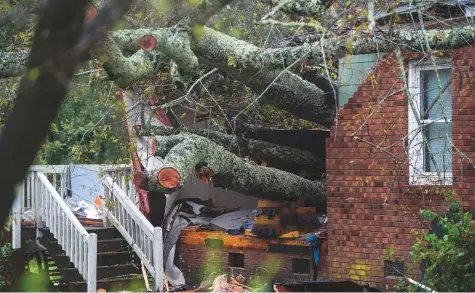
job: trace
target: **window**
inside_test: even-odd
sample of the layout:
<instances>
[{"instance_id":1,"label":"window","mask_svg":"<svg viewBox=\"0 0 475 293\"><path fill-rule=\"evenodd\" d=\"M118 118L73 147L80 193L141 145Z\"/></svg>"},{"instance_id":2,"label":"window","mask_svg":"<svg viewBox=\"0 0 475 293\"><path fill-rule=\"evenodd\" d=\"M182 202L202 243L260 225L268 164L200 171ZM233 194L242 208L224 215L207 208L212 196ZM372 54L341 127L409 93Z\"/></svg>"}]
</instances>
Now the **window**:
<instances>
[{"instance_id":1,"label":"window","mask_svg":"<svg viewBox=\"0 0 475 293\"><path fill-rule=\"evenodd\" d=\"M410 183L414 185L437 184L448 185L452 184L452 101L451 78L451 66L447 63L438 63L435 68L432 64L411 63L409 67L409 88L411 96L409 100L409 121L408 150L410 161Z\"/></svg>"},{"instance_id":2,"label":"window","mask_svg":"<svg viewBox=\"0 0 475 293\"><path fill-rule=\"evenodd\" d=\"M229 253L229 266L231 267L244 268L244 254L240 253Z\"/></svg>"},{"instance_id":3,"label":"window","mask_svg":"<svg viewBox=\"0 0 475 293\"><path fill-rule=\"evenodd\" d=\"M292 258L292 273L297 274L309 274L311 273L310 264L311 264L310 259L304 259L296 258Z\"/></svg>"},{"instance_id":4,"label":"window","mask_svg":"<svg viewBox=\"0 0 475 293\"><path fill-rule=\"evenodd\" d=\"M398 261L393 261L385 260L384 263L384 277L393 276L404 276L404 272L405 268L404 266L404 262Z\"/></svg>"}]
</instances>

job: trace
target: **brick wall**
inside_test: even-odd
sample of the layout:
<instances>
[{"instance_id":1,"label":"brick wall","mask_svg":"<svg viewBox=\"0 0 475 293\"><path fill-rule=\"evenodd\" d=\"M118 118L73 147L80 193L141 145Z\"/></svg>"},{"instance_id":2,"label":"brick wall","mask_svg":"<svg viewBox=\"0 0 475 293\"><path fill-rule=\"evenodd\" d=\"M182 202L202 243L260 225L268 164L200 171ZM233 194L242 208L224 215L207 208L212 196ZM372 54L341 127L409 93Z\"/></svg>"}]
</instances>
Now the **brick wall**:
<instances>
[{"instance_id":1,"label":"brick wall","mask_svg":"<svg viewBox=\"0 0 475 293\"><path fill-rule=\"evenodd\" d=\"M384 253L393 248L397 260L404 261L407 274L409 267L409 250L413 242L412 231L420 229L422 224L418 215L420 208L429 208L441 211L445 208L441 195L432 194L430 187L408 187L409 164L404 153L403 139L408 133L408 100L405 94L397 60L391 55L382 60L376 67L373 75L366 80L340 112L331 129L331 134L327 141L327 174L328 210L329 277L333 280L352 280L362 283L366 282L382 289L390 289L398 280L393 277L384 277ZM455 62L452 73L453 144L470 159L475 155L475 95L475 50L472 46L445 53ZM454 183L451 188L459 195L467 209L475 209L475 172L470 161L453 151L453 169ZM404 56L404 60L419 59L423 56L411 53ZM416 277L420 272L416 269L409 272Z\"/></svg>"},{"instance_id":2,"label":"brick wall","mask_svg":"<svg viewBox=\"0 0 475 293\"><path fill-rule=\"evenodd\" d=\"M288 251L284 253L276 253L268 252L268 248L271 242L280 242L277 239L270 240L254 237L224 235L223 246L219 247L212 247L199 240L215 238L218 233L214 233L210 236L205 233L195 232L185 232L181 234L177 249L177 264L184 274L187 284L198 284L212 273L234 273L234 275L242 274L246 279L248 284L253 285L265 282L272 282L287 283L308 281L315 280L315 266L311 251L302 240L301 247L298 251ZM316 276L317 280L328 280L328 255L322 255ZM295 273L293 266L295 266L293 259L307 260L308 273ZM244 259L242 268L234 267L229 254L241 254ZM279 240L283 242L290 242L291 246L296 244L294 240ZM305 268L305 263L301 268Z\"/></svg>"}]
</instances>

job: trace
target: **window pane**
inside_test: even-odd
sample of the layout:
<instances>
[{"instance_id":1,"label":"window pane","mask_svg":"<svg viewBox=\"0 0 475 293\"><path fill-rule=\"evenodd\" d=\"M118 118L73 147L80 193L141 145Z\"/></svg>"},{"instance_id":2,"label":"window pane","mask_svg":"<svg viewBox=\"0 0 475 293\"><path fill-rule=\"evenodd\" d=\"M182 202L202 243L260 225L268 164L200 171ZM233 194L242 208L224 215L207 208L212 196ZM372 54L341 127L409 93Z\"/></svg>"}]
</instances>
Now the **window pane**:
<instances>
[{"instance_id":1,"label":"window pane","mask_svg":"<svg viewBox=\"0 0 475 293\"><path fill-rule=\"evenodd\" d=\"M433 104L434 101L441 91L445 88L451 77L451 69L439 69L438 72L440 80L440 88L436 73L434 70L421 71L422 85L421 83L422 92L421 111L422 119L426 119L437 120L444 117L450 121L452 118L451 86L450 83L440 96L440 98ZM429 107L428 116L424 117L424 114Z\"/></svg>"},{"instance_id":2,"label":"window pane","mask_svg":"<svg viewBox=\"0 0 475 293\"><path fill-rule=\"evenodd\" d=\"M438 123L434 123L424 126L424 134L427 141L424 152L424 172L452 173L452 156L451 139L452 135L451 131L452 126L451 123L440 122Z\"/></svg>"}]
</instances>

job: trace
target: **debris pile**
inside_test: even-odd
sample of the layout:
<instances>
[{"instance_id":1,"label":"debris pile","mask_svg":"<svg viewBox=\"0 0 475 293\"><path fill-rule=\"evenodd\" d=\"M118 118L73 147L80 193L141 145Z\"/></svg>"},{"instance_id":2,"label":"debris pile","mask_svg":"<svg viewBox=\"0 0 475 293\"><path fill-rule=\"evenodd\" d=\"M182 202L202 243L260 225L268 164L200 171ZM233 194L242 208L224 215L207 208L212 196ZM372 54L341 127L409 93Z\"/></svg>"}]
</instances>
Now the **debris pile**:
<instances>
[{"instance_id":1,"label":"debris pile","mask_svg":"<svg viewBox=\"0 0 475 293\"><path fill-rule=\"evenodd\" d=\"M240 292L251 292L255 291L254 289L245 285L246 278L240 274L235 277L231 275L225 274L221 274L213 279L212 276L202 282L199 287L195 289L191 289L190 286L179 286L172 289L171 291L176 292Z\"/></svg>"}]
</instances>

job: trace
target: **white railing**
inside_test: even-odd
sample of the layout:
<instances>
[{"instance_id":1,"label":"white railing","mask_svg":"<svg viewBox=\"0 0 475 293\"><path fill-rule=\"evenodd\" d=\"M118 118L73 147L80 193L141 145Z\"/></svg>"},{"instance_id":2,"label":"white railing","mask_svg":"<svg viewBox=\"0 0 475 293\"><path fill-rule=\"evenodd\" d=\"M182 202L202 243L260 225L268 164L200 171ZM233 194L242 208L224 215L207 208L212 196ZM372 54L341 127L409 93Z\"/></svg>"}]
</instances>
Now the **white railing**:
<instances>
[{"instance_id":1,"label":"white railing","mask_svg":"<svg viewBox=\"0 0 475 293\"><path fill-rule=\"evenodd\" d=\"M106 225L112 223L119 231L139 257L147 269L154 278L155 282L156 290L163 291L163 252L162 229L159 227L155 227L149 222L130 198L110 176L105 175L102 180L105 199L104 212Z\"/></svg>"},{"instance_id":2,"label":"white railing","mask_svg":"<svg viewBox=\"0 0 475 293\"><path fill-rule=\"evenodd\" d=\"M113 179L119 186L124 192L129 199L133 202L135 206L139 206L139 199L137 195L136 187L132 180L131 176L132 174L132 170L131 166L125 165L120 165L107 168L103 168L102 171Z\"/></svg>"},{"instance_id":3,"label":"white railing","mask_svg":"<svg viewBox=\"0 0 475 293\"><path fill-rule=\"evenodd\" d=\"M66 196L68 189L68 185L69 165L34 165L29 168L30 172L39 172L44 174L51 183L55 189L63 198Z\"/></svg>"},{"instance_id":4,"label":"white railing","mask_svg":"<svg viewBox=\"0 0 475 293\"><path fill-rule=\"evenodd\" d=\"M13 219L12 226L12 246L15 250L21 247L21 227L22 219L26 212L30 211L31 215L36 218L34 206L36 206L35 197L33 196L35 192L35 174L39 173L43 173L50 182L55 190L58 190L61 197L65 197L68 187L68 175L69 165L35 165L30 167L29 171L24 180L17 186L16 193L16 198L12 210L12 215Z\"/></svg>"},{"instance_id":5,"label":"white railing","mask_svg":"<svg viewBox=\"0 0 475 293\"><path fill-rule=\"evenodd\" d=\"M33 172L28 178L32 178L29 190L22 189L21 185L19 191L24 194L31 192L31 196L36 218L37 228L47 227L57 240L66 254L79 272L87 282L87 288L88 292L96 292L97 246L97 235L93 233L88 233L73 213L48 179L45 174L37 172Z\"/></svg>"},{"instance_id":6,"label":"white railing","mask_svg":"<svg viewBox=\"0 0 475 293\"><path fill-rule=\"evenodd\" d=\"M33 172L39 172L45 174L45 175L53 186L64 199L67 194L69 186L68 182L69 170L75 167L79 167L91 169L97 169L99 174L100 171L112 177L127 194L138 207L138 199L135 187L130 177L131 173L131 166L123 164L121 165L44 165L34 165L30 167L29 172L22 183L25 190L21 195L23 197L21 201L23 208L21 212L22 213L32 209L33 205L33 199L31 198L32 192Z\"/></svg>"}]
</instances>

